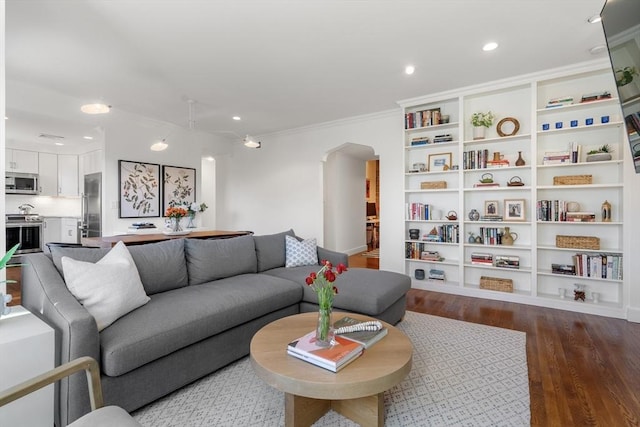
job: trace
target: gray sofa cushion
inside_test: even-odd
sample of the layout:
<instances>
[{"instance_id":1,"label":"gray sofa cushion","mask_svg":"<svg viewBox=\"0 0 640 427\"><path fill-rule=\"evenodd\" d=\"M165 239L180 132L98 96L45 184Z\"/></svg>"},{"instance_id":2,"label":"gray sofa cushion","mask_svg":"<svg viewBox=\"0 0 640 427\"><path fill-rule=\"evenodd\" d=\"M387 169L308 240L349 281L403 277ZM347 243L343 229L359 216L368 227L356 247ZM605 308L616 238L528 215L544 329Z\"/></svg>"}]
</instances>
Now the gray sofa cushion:
<instances>
[{"instance_id":1,"label":"gray sofa cushion","mask_svg":"<svg viewBox=\"0 0 640 427\"><path fill-rule=\"evenodd\" d=\"M184 239L175 239L157 243L134 246L126 246L134 260L147 295L189 285L188 280L184 248ZM64 278L61 259L64 255L77 260L94 263L100 260L110 249L51 247L52 260L60 273Z\"/></svg>"},{"instance_id":2,"label":"gray sofa cushion","mask_svg":"<svg viewBox=\"0 0 640 427\"><path fill-rule=\"evenodd\" d=\"M188 282L187 266L185 256L185 246L184 239L174 239L150 244L127 246L135 262L147 295L151 295L156 293L187 286Z\"/></svg>"},{"instance_id":3,"label":"gray sofa cushion","mask_svg":"<svg viewBox=\"0 0 640 427\"><path fill-rule=\"evenodd\" d=\"M257 272L257 265L255 248L253 236L241 236L236 238L207 240L197 239L186 239L185 245L187 256L187 265L190 285L195 285L237 275Z\"/></svg>"},{"instance_id":4,"label":"gray sofa cushion","mask_svg":"<svg viewBox=\"0 0 640 427\"><path fill-rule=\"evenodd\" d=\"M122 317L101 332L101 356L103 373L109 376L119 376L175 351L279 309L298 304L302 296L302 288L299 284L276 277L262 274L244 274L197 286L191 286L153 295L147 304Z\"/></svg>"},{"instance_id":5,"label":"gray sofa cushion","mask_svg":"<svg viewBox=\"0 0 640 427\"><path fill-rule=\"evenodd\" d=\"M405 295L411 287L411 280L409 276L402 274L388 271L359 268L353 268L337 277L335 285L338 289L338 294L334 299L334 308L347 310L374 316L383 312L399 299ZM279 268L270 270L265 273L297 282L304 285L307 276L313 271L318 271L320 266L306 266L291 268ZM317 295L311 287L305 285L304 290L303 301L314 304L318 303Z\"/></svg>"},{"instance_id":6,"label":"gray sofa cushion","mask_svg":"<svg viewBox=\"0 0 640 427\"><path fill-rule=\"evenodd\" d=\"M295 232L291 229L284 232L269 235L253 236L257 258L258 268L258 272L262 272L271 269L285 266L286 254L285 235L295 236Z\"/></svg>"}]
</instances>

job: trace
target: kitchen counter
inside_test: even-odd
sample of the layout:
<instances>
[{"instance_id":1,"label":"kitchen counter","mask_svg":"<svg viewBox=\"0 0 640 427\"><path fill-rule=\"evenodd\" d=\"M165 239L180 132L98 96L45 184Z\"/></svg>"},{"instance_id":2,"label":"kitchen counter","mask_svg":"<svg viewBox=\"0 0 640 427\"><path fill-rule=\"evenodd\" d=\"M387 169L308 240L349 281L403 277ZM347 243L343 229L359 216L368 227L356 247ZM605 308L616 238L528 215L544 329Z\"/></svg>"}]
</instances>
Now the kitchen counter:
<instances>
[{"instance_id":1,"label":"kitchen counter","mask_svg":"<svg viewBox=\"0 0 640 427\"><path fill-rule=\"evenodd\" d=\"M249 231L232 231L210 230L202 230L198 231L193 231L188 234L182 235L167 235L162 233L142 234L133 234L97 237L83 237L81 240L82 245L88 247L94 247L109 248L121 241L126 245L134 245L157 242L178 238L220 239L236 237L251 234Z\"/></svg>"}]
</instances>

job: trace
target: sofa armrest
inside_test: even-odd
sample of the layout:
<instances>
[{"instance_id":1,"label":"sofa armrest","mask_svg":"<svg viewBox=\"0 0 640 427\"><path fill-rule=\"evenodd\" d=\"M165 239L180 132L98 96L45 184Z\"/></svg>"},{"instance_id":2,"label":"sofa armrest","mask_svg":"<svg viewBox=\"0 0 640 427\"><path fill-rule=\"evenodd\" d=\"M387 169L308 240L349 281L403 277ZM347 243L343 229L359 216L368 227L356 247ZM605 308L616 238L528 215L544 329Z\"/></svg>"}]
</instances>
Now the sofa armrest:
<instances>
[{"instance_id":1,"label":"sofa armrest","mask_svg":"<svg viewBox=\"0 0 640 427\"><path fill-rule=\"evenodd\" d=\"M55 333L55 365L59 366L80 357L89 356L100 362L100 339L95 319L76 299L69 291L65 284L63 279L49 257L41 253L24 255L22 269L22 305L54 329ZM62 425L78 417L73 415L75 406L82 403L87 395L87 385L85 380L78 376L72 376L59 382L59 412L56 410L56 419L60 415ZM74 401L74 399L80 400L80 403ZM82 395L84 399L77 397Z\"/></svg>"},{"instance_id":2,"label":"sofa armrest","mask_svg":"<svg viewBox=\"0 0 640 427\"><path fill-rule=\"evenodd\" d=\"M337 265L341 263L348 267L348 255L344 253L330 250L317 246L318 261L326 260L330 261L333 265Z\"/></svg>"}]
</instances>

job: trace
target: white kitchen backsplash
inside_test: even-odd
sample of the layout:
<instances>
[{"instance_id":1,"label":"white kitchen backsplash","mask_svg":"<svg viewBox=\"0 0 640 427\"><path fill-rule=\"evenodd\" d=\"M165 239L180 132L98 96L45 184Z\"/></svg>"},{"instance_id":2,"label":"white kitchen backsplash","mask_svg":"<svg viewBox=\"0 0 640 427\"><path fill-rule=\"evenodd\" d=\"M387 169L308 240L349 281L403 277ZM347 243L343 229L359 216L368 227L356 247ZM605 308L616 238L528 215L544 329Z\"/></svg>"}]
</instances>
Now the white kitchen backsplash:
<instances>
[{"instance_id":1,"label":"white kitchen backsplash","mask_svg":"<svg viewBox=\"0 0 640 427\"><path fill-rule=\"evenodd\" d=\"M40 196L18 195L5 195L5 202L6 214L19 214L19 206L26 203L35 207L30 212L44 216L69 217L81 217L81 198L68 198Z\"/></svg>"}]
</instances>

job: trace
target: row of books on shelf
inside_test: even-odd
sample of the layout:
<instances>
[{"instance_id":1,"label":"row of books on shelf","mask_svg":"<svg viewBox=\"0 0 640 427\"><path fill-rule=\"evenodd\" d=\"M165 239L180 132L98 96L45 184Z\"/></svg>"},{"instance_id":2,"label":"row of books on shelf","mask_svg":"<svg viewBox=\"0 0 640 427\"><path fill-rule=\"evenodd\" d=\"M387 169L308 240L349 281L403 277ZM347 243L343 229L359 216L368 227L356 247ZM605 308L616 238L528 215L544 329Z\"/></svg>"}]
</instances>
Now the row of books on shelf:
<instances>
[{"instance_id":1,"label":"row of books on shelf","mask_svg":"<svg viewBox=\"0 0 640 427\"><path fill-rule=\"evenodd\" d=\"M551 222L596 222L596 216L594 212L586 211L568 212L568 203L576 203L563 200L538 200L536 203L536 216L538 221Z\"/></svg>"},{"instance_id":2,"label":"row of books on shelf","mask_svg":"<svg viewBox=\"0 0 640 427\"><path fill-rule=\"evenodd\" d=\"M445 260L437 251L430 251L426 243L414 242L405 242L405 258L410 259L428 261L435 261L437 262Z\"/></svg>"},{"instance_id":3,"label":"row of books on shelf","mask_svg":"<svg viewBox=\"0 0 640 427\"><path fill-rule=\"evenodd\" d=\"M430 242L457 243L459 243L459 225L455 224L445 224L438 226L434 227L429 233L423 236L423 240Z\"/></svg>"},{"instance_id":4,"label":"row of books on shelf","mask_svg":"<svg viewBox=\"0 0 640 427\"><path fill-rule=\"evenodd\" d=\"M504 234L504 229L496 227L479 227L479 235L482 240L482 244L487 245L502 245L502 238Z\"/></svg>"},{"instance_id":5,"label":"row of books on shelf","mask_svg":"<svg viewBox=\"0 0 640 427\"><path fill-rule=\"evenodd\" d=\"M582 146L575 142L571 142L568 150L561 151L547 152L543 153L542 164L545 165L567 164L574 163L578 163L581 156L582 150Z\"/></svg>"},{"instance_id":6,"label":"row of books on shelf","mask_svg":"<svg viewBox=\"0 0 640 427\"><path fill-rule=\"evenodd\" d=\"M605 253L601 254L577 253L571 257L574 264L560 264L552 263L552 273L558 274L614 280L622 280L623 276L623 257L619 254L609 254Z\"/></svg>"},{"instance_id":7,"label":"row of books on shelf","mask_svg":"<svg viewBox=\"0 0 640 427\"><path fill-rule=\"evenodd\" d=\"M388 329L378 321L364 322L346 315L334 323L334 329L338 332L335 337L335 343L328 347L319 346L316 341L316 332L312 331L291 342L287 346L287 354L333 372L337 372L363 354L364 350L369 348L387 335Z\"/></svg>"},{"instance_id":8,"label":"row of books on shelf","mask_svg":"<svg viewBox=\"0 0 640 427\"><path fill-rule=\"evenodd\" d=\"M411 202L405 204L405 219L414 221L421 220L426 220L441 219L439 218L432 218L433 211L438 209L431 205L419 202Z\"/></svg>"},{"instance_id":9,"label":"row of books on shelf","mask_svg":"<svg viewBox=\"0 0 640 427\"><path fill-rule=\"evenodd\" d=\"M471 264L474 265L495 266L496 267L506 268L519 269L520 265L520 261L519 256L511 255L496 255L489 253L483 253L475 252L471 254Z\"/></svg>"},{"instance_id":10,"label":"row of books on shelf","mask_svg":"<svg viewBox=\"0 0 640 427\"><path fill-rule=\"evenodd\" d=\"M441 115L440 108L436 108L438 109L424 110L413 112L405 113L405 129L410 129L430 126L437 125L441 124L442 119Z\"/></svg>"},{"instance_id":11,"label":"row of books on shelf","mask_svg":"<svg viewBox=\"0 0 640 427\"><path fill-rule=\"evenodd\" d=\"M573 104L574 100L573 96L563 96L560 97L549 99L547 103L545 108L549 109L561 107ZM608 99L612 97L610 92L606 91L597 92L585 94L581 96L580 103L583 103Z\"/></svg>"},{"instance_id":12,"label":"row of books on shelf","mask_svg":"<svg viewBox=\"0 0 640 427\"><path fill-rule=\"evenodd\" d=\"M412 138L411 143L410 141L411 146L418 146L430 144L434 144L453 141L453 138L451 134L443 134L439 135L435 135L432 142L428 136L423 136Z\"/></svg>"}]
</instances>

